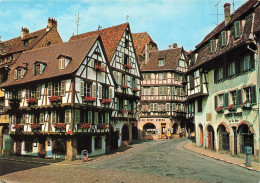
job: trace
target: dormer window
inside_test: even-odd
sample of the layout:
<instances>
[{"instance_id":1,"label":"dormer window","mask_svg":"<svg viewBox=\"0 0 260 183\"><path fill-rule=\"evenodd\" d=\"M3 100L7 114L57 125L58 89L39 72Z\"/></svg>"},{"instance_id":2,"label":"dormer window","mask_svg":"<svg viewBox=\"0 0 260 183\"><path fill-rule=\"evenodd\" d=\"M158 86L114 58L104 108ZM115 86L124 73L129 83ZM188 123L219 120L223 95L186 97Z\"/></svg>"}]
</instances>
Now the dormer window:
<instances>
[{"instance_id":1,"label":"dormer window","mask_svg":"<svg viewBox=\"0 0 260 183\"><path fill-rule=\"evenodd\" d=\"M24 74L25 75L27 69L22 67L17 67L14 71L14 79L20 79L24 78Z\"/></svg>"},{"instance_id":2,"label":"dormer window","mask_svg":"<svg viewBox=\"0 0 260 183\"><path fill-rule=\"evenodd\" d=\"M235 38L237 38L241 37L241 21L235 21L234 24L235 34Z\"/></svg>"},{"instance_id":3,"label":"dormer window","mask_svg":"<svg viewBox=\"0 0 260 183\"><path fill-rule=\"evenodd\" d=\"M71 57L63 55L60 55L56 58L58 59L58 63L59 69L63 70L64 69L66 68L72 59Z\"/></svg>"},{"instance_id":4,"label":"dormer window","mask_svg":"<svg viewBox=\"0 0 260 183\"><path fill-rule=\"evenodd\" d=\"M179 63L180 68L181 67L185 67L185 63L183 59L182 61L180 58Z\"/></svg>"},{"instance_id":5,"label":"dormer window","mask_svg":"<svg viewBox=\"0 0 260 183\"><path fill-rule=\"evenodd\" d=\"M24 46L26 47L28 44L28 40L24 40Z\"/></svg>"},{"instance_id":6,"label":"dormer window","mask_svg":"<svg viewBox=\"0 0 260 183\"><path fill-rule=\"evenodd\" d=\"M34 64L34 75L41 75L43 72L45 68L46 65L47 64L39 61L36 61Z\"/></svg>"},{"instance_id":7,"label":"dormer window","mask_svg":"<svg viewBox=\"0 0 260 183\"><path fill-rule=\"evenodd\" d=\"M227 44L227 32L226 31L222 31L221 34L221 45L224 46Z\"/></svg>"},{"instance_id":8,"label":"dormer window","mask_svg":"<svg viewBox=\"0 0 260 183\"><path fill-rule=\"evenodd\" d=\"M215 39L214 39L210 41L210 52L213 53L215 52L216 48L216 43Z\"/></svg>"},{"instance_id":9,"label":"dormer window","mask_svg":"<svg viewBox=\"0 0 260 183\"><path fill-rule=\"evenodd\" d=\"M163 59L159 59L159 63L158 66L164 66L165 64L165 60Z\"/></svg>"}]
</instances>

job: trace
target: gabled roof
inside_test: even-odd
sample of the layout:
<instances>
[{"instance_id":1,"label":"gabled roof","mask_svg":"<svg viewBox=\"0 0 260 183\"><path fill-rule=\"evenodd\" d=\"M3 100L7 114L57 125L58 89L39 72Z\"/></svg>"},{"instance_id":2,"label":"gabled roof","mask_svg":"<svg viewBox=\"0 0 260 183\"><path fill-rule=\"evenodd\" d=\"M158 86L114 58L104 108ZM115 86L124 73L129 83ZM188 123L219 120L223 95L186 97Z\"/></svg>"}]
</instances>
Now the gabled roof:
<instances>
[{"instance_id":1,"label":"gabled roof","mask_svg":"<svg viewBox=\"0 0 260 183\"><path fill-rule=\"evenodd\" d=\"M129 27L129 23L125 23L119 25L107 28L81 34L77 35L71 37L69 41L70 42L84 38L90 37L94 35L100 35L103 42L106 54L109 62L111 61L114 54L121 39L127 27L128 25Z\"/></svg>"},{"instance_id":2,"label":"gabled roof","mask_svg":"<svg viewBox=\"0 0 260 183\"><path fill-rule=\"evenodd\" d=\"M143 63L142 68L141 66L141 71L156 71L171 70L175 70L175 69L177 65L183 49L182 47L178 48L175 48L158 51L156 51L150 52L149 56L149 60L147 64ZM165 64L166 65L158 67L159 61L159 59L165 59Z\"/></svg>"},{"instance_id":3,"label":"gabled roof","mask_svg":"<svg viewBox=\"0 0 260 183\"><path fill-rule=\"evenodd\" d=\"M151 42L157 46L157 45L152 39L147 32L144 32L140 33L132 33L133 43L134 41L135 50L137 55L142 55L144 51L145 47L145 45L150 43Z\"/></svg>"},{"instance_id":4,"label":"gabled roof","mask_svg":"<svg viewBox=\"0 0 260 183\"><path fill-rule=\"evenodd\" d=\"M19 52L32 49L42 38L48 34L51 30L47 31L47 28L46 28L33 32L29 33L22 39L21 40L21 36L6 41L0 42L0 55L5 55L7 54ZM32 39L33 37L33 41L29 41L27 46L24 45L24 40Z\"/></svg>"},{"instance_id":5,"label":"gabled roof","mask_svg":"<svg viewBox=\"0 0 260 183\"><path fill-rule=\"evenodd\" d=\"M242 45L246 44L246 41L253 39L252 33L256 30L259 25L256 25L256 21L260 22L258 18L255 18L249 14L248 13L251 9L253 13L253 9L258 2L258 0L249 0L237 9L231 16L231 18L227 25L226 26L224 21L218 25L215 29L204 38L202 42L197 45L196 48L193 53L198 53L197 57L196 62L193 66L189 67L188 72L192 71L200 66L205 63L223 54L224 53ZM244 24L241 38L237 39L235 39L234 32L234 22L238 20L242 20L241 17L245 20ZM228 40L227 45L223 47L221 46L221 42L220 35L221 31L225 31L227 30L231 31ZM217 43L216 51L213 53L210 52L210 45L209 41L212 39L216 39ZM255 16L255 17L259 17L259 14ZM247 16L246 20L244 16L245 15Z\"/></svg>"},{"instance_id":6,"label":"gabled roof","mask_svg":"<svg viewBox=\"0 0 260 183\"><path fill-rule=\"evenodd\" d=\"M82 39L76 41L63 43L41 48L23 52L13 67L15 68L26 65L24 63L28 63L28 69L23 79L19 79L15 80L14 77L14 70L12 70L8 79L1 87L6 87L14 85L23 84L44 79L47 79L65 75L72 74L77 70L84 59L89 52L96 40L101 38L98 36L93 36L88 38ZM70 55L72 59L66 68L62 70L59 69L57 57L60 55ZM35 76L33 70L33 64L38 60L45 62L46 66L43 73Z\"/></svg>"}]
</instances>

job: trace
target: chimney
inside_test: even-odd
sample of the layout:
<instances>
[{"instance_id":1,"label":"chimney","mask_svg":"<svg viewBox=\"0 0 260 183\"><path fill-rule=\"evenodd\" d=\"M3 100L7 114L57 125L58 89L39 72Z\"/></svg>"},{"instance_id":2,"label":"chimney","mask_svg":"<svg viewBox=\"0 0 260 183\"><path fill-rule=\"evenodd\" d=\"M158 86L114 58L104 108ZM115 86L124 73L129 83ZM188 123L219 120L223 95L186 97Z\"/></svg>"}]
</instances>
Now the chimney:
<instances>
[{"instance_id":1,"label":"chimney","mask_svg":"<svg viewBox=\"0 0 260 183\"><path fill-rule=\"evenodd\" d=\"M57 20L56 20L53 18L49 17L48 19L47 30L48 32L51 28L56 27L57 29Z\"/></svg>"},{"instance_id":2,"label":"chimney","mask_svg":"<svg viewBox=\"0 0 260 183\"><path fill-rule=\"evenodd\" d=\"M22 27L21 32L21 39L22 39L27 35L29 34L29 29L25 27Z\"/></svg>"},{"instance_id":3,"label":"chimney","mask_svg":"<svg viewBox=\"0 0 260 183\"><path fill-rule=\"evenodd\" d=\"M171 45L168 45L168 49L171 49Z\"/></svg>"},{"instance_id":4,"label":"chimney","mask_svg":"<svg viewBox=\"0 0 260 183\"><path fill-rule=\"evenodd\" d=\"M149 59L149 48L148 44L145 44L145 64L147 64Z\"/></svg>"},{"instance_id":5,"label":"chimney","mask_svg":"<svg viewBox=\"0 0 260 183\"><path fill-rule=\"evenodd\" d=\"M230 8L231 4L229 3L225 3L224 5L224 9L225 21L225 25L228 23L231 18L230 15Z\"/></svg>"},{"instance_id":6,"label":"chimney","mask_svg":"<svg viewBox=\"0 0 260 183\"><path fill-rule=\"evenodd\" d=\"M177 43L173 43L172 48L178 48L178 47Z\"/></svg>"}]
</instances>

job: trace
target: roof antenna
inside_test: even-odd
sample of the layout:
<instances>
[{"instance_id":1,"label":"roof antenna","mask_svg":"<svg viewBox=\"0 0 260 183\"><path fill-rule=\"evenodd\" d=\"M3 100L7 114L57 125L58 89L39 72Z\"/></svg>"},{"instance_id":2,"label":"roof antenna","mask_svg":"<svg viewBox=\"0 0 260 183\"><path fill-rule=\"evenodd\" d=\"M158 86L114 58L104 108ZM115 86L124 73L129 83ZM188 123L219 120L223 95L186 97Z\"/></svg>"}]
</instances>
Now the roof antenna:
<instances>
[{"instance_id":1,"label":"roof antenna","mask_svg":"<svg viewBox=\"0 0 260 183\"><path fill-rule=\"evenodd\" d=\"M82 17L80 19L80 15L78 11L76 23L77 27L77 36L79 33L79 25L80 27L79 21L83 19L81 19ZM75 22L75 20L69 20L67 21L71 21ZM84 16L83 18L85 18Z\"/></svg>"},{"instance_id":2,"label":"roof antenna","mask_svg":"<svg viewBox=\"0 0 260 183\"><path fill-rule=\"evenodd\" d=\"M233 13L235 10L235 0L233 0Z\"/></svg>"},{"instance_id":3,"label":"roof antenna","mask_svg":"<svg viewBox=\"0 0 260 183\"><path fill-rule=\"evenodd\" d=\"M100 24L98 27L98 29L99 31L102 27Z\"/></svg>"},{"instance_id":4,"label":"roof antenna","mask_svg":"<svg viewBox=\"0 0 260 183\"><path fill-rule=\"evenodd\" d=\"M129 16L128 14L126 17L126 22L128 22Z\"/></svg>"},{"instance_id":5,"label":"roof antenna","mask_svg":"<svg viewBox=\"0 0 260 183\"><path fill-rule=\"evenodd\" d=\"M217 7L217 13L215 14L208 14L211 15L216 15L217 17L217 24L215 25L218 25L218 17L219 15L223 15L224 14L219 14L218 11L218 6L221 1L222 0L219 0L218 3L215 4L215 7Z\"/></svg>"}]
</instances>

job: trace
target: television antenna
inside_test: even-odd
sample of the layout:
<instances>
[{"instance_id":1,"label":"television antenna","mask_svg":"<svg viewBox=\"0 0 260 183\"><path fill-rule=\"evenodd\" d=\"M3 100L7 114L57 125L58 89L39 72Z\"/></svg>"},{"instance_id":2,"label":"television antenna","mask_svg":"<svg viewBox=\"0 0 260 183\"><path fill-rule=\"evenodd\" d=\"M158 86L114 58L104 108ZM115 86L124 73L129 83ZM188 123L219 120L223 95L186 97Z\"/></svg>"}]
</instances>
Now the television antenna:
<instances>
[{"instance_id":1,"label":"television antenna","mask_svg":"<svg viewBox=\"0 0 260 183\"><path fill-rule=\"evenodd\" d=\"M215 14L208 14L210 15L214 15L215 16L216 14L217 18L217 22L216 25L218 25L219 14L220 15L224 15L219 13L218 14L218 9L219 3L222 1L220 0L215 4L215 7L217 7L217 13Z\"/></svg>"},{"instance_id":2,"label":"television antenna","mask_svg":"<svg viewBox=\"0 0 260 183\"><path fill-rule=\"evenodd\" d=\"M79 30L80 22L79 24L80 20L82 20L80 17L80 13L78 12L76 16L77 16L77 20L76 21L74 20L70 20L68 21L72 21L76 22L77 30L77 34L78 36ZM83 18L84 18L84 17L83 16Z\"/></svg>"}]
</instances>

